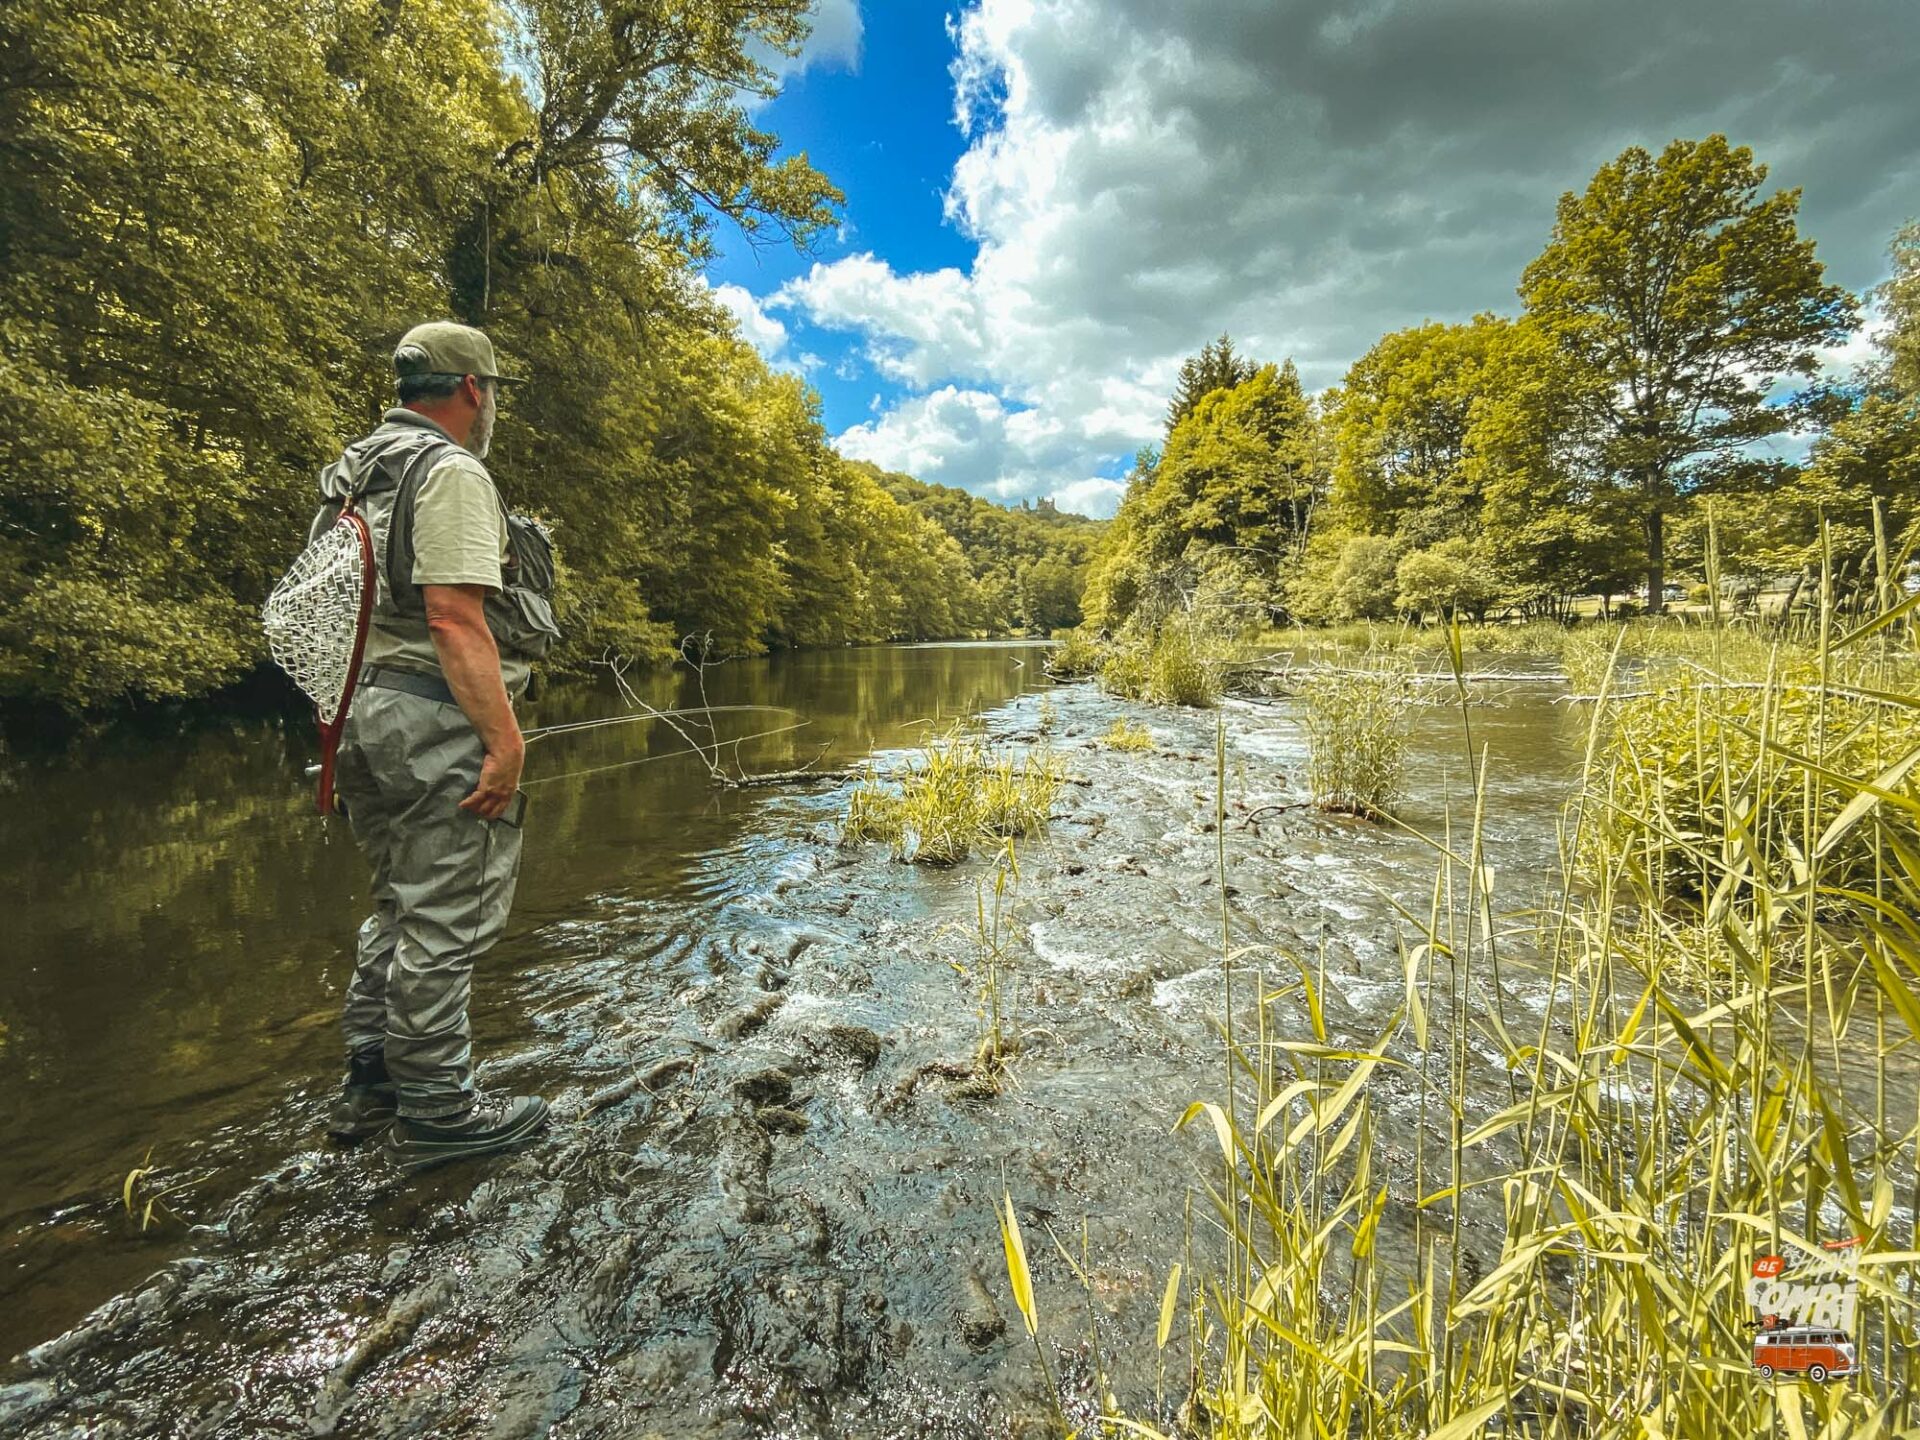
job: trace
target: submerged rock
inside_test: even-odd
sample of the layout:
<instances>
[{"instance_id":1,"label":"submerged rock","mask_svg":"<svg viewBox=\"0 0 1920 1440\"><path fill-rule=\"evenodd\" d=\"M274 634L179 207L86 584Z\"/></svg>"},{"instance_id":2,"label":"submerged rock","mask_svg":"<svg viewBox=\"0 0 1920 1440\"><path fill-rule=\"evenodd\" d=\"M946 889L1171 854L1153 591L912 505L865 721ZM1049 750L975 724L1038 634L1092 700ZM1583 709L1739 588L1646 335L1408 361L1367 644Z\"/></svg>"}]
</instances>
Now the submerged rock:
<instances>
[{"instance_id":1,"label":"submerged rock","mask_svg":"<svg viewBox=\"0 0 1920 1440\"><path fill-rule=\"evenodd\" d=\"M964 1276L958 1321L961 1338L968 1348L977 1351L986 1349L1006 1333L1006 1321L993 1297L978 1274L969 1270Z\"/></svg>"}]
</instances>

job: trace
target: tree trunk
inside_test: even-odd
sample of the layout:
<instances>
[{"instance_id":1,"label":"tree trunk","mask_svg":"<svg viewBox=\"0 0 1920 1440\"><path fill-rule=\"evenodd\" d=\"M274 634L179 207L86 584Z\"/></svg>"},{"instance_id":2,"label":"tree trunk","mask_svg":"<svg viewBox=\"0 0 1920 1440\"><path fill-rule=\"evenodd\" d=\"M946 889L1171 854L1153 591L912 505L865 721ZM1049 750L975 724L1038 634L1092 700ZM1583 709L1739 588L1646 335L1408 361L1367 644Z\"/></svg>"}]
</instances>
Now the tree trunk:
<instances>
[{"instance_id":1,"label":"tree trunk","mask_svg":"<svg viewBox=\"0 0 1920 1440\"><path fill-rule=\"evenodd\" d=\"M1648 512L1646 520L1648 586L1647 591L1647 613L1653 616L1664 612L1664 515L1657 506Z\"/></svg>"}]
</instances>

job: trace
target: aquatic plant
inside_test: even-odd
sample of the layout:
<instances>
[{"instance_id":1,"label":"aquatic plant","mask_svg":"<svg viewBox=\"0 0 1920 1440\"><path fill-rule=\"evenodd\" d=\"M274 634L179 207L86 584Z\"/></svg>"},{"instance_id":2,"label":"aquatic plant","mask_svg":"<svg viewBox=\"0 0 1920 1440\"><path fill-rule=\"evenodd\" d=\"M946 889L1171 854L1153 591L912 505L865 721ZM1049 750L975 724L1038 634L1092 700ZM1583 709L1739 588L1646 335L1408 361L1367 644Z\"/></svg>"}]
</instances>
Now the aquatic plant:
<instances>
[{"instance_id":1,"label":"aquatic plant","mask_svg":"<svg viewBox=\"0 0 1920 1440\"><path fill-rule=\"evenodd\" d=\"M1217 704L1233 649L1223 635L1215 633L1205 617L1170 616L1156 628L1127 631L1106 650L1098 676L1102 688L1121 697L1161 704L1206 708Z\"/></svg>"},{"instance_id":2,"label":"aquatic plant","mask_svg":"<svg viewBox=\"0 0 1920 1440\"><path fill-rule=\"evenodd\" d=\"M1019 1046L1012 1024L1011 992L1008 985L1009 947L1017 931L1009 897L1019 878L1018 862L1013 840L1006 838L996 859L991 886L984 879L976 883L975 956L972 965L952 961L956 973L975 984L982 1035L975 1054L975 1074L996 1086L1006 1063Z\"/></svg>"},{"instance_id":3,"label":"aquatic plant","mask_svg":"<svg viewBox=\"0 0 1920 1440\"><path fill-rule=\"evenodd\" d=\"M143 1233L153 1226L158 1218L181 1219L180 1213L167 1203L168 1197L190 1188L192 1180L177 1180L170 1184L159 1184L154 1180L159 1168L152 1163L152 1153L150 1148L140 1165L132 1169L124 1179L121 1195L124 1211L130 1217L138 1215L140 1229Z\"/></svg>"},{"instance_id":4,"label":"aquatic plant","mask_svg":"<svg viewBox=\"0 0 1920 1440\"><path fill-rule=\"evenodd\" d=\"M1216 705L1221 689L1222 646L1205 634L1197 623L1170 623L1163 625L1149 652L1147 698L1158 703L1204 708Z\"/></svg>"},{"instance_id":5,"label":"aquatic plant","mask_svg":"<svg viewBox=\"0 0 1920 1440\"><path fill-rule=\"evenodd\" d=\"M1043 663L1047 674L1059 679L1075 679L1093 675L1099 670L1103 657L1103 647L1094 634L1085 625L1070 629L1056 629L1052 634L1053 646L1048 652Z\"/></svg>"},{"instance_id":6,"label":"aquatic plant","mask_svg":"<svg viewBox=\"0 0 1920 1440\"><path fill-rule=\"evenodd\" d=\"M1361 666L1314 671L1301 683L1302 717L1309 744L1308 780L1313 802L1323 809L1369 817L1388 815L1400 796L1407 743L1405 717L1414 697L1408 667L1390 657L1377 655Z\"/></svg>"},{"instance_id":7,"label":"aquatic plant","mask_svg":"<svg viewBox=\"0 0 1920 1440\"><path fill-rule=\"evenodd\" d=\"M1572 693L1581 696L1596 694L1614 668L1622 632L1621 627L1592 625L1569 630L1561 641L1558 653Z\"/></svg>"},{"instance_id":8,"label":"aquatic plant","mask_svg":"<svg viewBox=\"0 0 1920 1440\"><path fill-rule=\"evenodd\" d=\"M1126 752L1150 751L1154 745L1153 735L1145 726L1134 724L1123 716L1115 719L1111 727L1099 737L1099 743L1109 748Z\"/></svg>"},{"instance_id":9,"label":"aquatic plant","mask_svg":"<svg viewBox=\"0 0 1920 1440\"><path fill-rule=\"evenodd\" d=\"M1097 676L1100 687L1109 693L1128 699L1143 700L1147 698L1150 681L1150 650L1148 641L1130 637L1127 641L1110 647L1103 658Z\"/></svg>"},{"instance_id":10,"label":"aquatic plant","mask_svg":"<svg viewBox=\"0 0 1920 1440\"><path fill-rule=\"evenodd\" d=\"M878 841L890 844L897 858L933 865L951 865L965 859L980 839L1024 836L1044 831L1064 772L1047 747L1035 748L1018 757L992 750L956 725L930 742L896 777L887 777L871 766L851 792L842 832L844 842Z\"/></svg>"}]
</instances>

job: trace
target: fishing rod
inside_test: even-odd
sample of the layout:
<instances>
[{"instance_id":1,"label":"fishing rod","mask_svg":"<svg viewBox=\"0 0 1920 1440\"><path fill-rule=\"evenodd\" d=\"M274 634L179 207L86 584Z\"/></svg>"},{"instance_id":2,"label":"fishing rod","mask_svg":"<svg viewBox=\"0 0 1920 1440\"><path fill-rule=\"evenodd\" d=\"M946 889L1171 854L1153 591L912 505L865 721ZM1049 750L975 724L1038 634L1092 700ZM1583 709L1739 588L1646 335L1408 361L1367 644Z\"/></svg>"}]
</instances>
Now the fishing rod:
<instances>
[{"instance_id":1,"label":"fishing rod","mask_svg":"<svg viewBox=\"0 0 1920 1440\"><path fill-rule=\"evenodd\" d=\"M558 775L538 776L521 781L520 789L618 770L666 759L699 754L704 756L710 746L692 746L683 749L570 771ZM734 745L782 734L809 726L813 722L803 719L793 723L722 741L720 745ZM760 707L774 709L784 707Z\"/></svg>"},{"instance_id":2,"label":"fishing rod","mask_svg":"<svg viewBox=\"0 0 1920 1440\"><path fill-rule=\"evenodd\" d=\"M581 721L564 722L523 731L522 738L527 743L550 736L651 719L673 719L732 712L774 712L797 714L791 707L752 704L728 704L665 710L651 709Z\"/></svg>"},{"instance_id":3,"label":"fishing rod","mask_svg":"<svg viewBox=\"0 0 1920 1440\"><path fill-rule=\"evenodd\" d=\"M713 706L687 707L670 710L651 709L581 721L563 722L522 731L523 741L529 745L535 741L557 735L579 732L642 720L661 719L670 720L722 713L759 712L798 714L791 707L750 704L730 704ZM697 745L689 749L585 771L570 772L566 775L545 777L537 783L605 769L620 768L627 764L645 763L646 759L665 759L671 755L694 754L710 747ZM711 748L739 743L800 728L810 722L802 720L796 724L738 737L716 740ZM318 763L305 766L305 774L309 779L319 774L322 768Z\"/></svg>"}]
</instances>

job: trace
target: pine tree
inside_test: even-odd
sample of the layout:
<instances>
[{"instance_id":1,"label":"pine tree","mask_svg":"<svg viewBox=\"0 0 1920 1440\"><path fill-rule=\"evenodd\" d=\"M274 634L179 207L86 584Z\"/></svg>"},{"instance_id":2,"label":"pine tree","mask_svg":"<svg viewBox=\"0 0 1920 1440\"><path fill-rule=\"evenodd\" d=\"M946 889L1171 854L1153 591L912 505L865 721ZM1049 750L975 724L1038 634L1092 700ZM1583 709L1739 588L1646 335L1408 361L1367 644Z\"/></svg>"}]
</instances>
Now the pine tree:
<instances>
[{"instance_id":1,"label":"pine tree","mask_svg":"<svg viewBox=\"0 0 1920 1440\"><path fill-rule=\"evenodd\" d=\"M1173 398L1168 407L1166 428L1169 437L1180 421L1190 414L1204 396L1216 390L1231 389L1253 378L1259 367L1255 362L1237 354L1229 337L1223 333L1218 339L1205 345L1198 354L1182 361Z\"/></svg>"}]
</instances>

